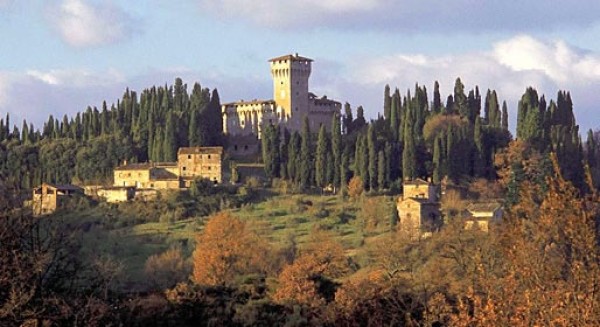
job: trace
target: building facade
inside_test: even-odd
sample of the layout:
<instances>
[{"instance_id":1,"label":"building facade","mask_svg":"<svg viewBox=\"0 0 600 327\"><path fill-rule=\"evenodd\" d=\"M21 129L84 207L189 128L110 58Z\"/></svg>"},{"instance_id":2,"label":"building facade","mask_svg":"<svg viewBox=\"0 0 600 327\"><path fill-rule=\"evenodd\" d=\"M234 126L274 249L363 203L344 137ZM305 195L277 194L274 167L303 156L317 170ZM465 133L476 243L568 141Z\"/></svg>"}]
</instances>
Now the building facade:
<instances>
[{"instance_id":1,"label":"building facade","mask_svg":"<svg viewBox=\"0 0 600 327\"><path fill-rule=\"evenodd\" d=\"M189 187L192 181L197 178L205 178L210 180L215 183L222 183L223 174L222 169L223 147L185 147L178 150L178 160L177 162L180 176L185 187Z\"/></svg>"},{"instance_id":2,"label":"building facade","mask_svg":"<svg viewBox=\"0 0 600 327\"><path fill-rule=\"evenodd\" d=\"M309 92L309 79L311 72L313 60L296 54L277 57L269 60L273 82L273 100L257 100L226 103L222 105L223 123L223 130L225 134L233 136L252 136L260 138L263 128L269 124L280 125L291 131L300 131L304 118L308 118L311 130L316 132L323 124L329 129L334 115L339 115L341 108L341 103L324 97L320 98Z\"/></svg>"},{"instance_id":3,"label":"building facade","mask_svg":"<svg viewBox=\"0 0 600 327\"><path fill-rule=\"evenodd\" d=\"M77 195L83 195L83 189L73 185L55 185L47 183L44 183L33 189L32 202L31 202L33 214L34 216L38 216L50 214L57 210L70 198Z\"/></svg>"},{"instance_id":4,"label":"building facade","mask_svg":"<svg viewBox=\"0 0 600 327\"><path fill-rule=\"evenodd\" d=\"M403 185L403 195L398 199L397 206L400 228L414 238L417 238L429 234L438 229L443 225L443 221L441 217L437 187L429 181L425 181L420 179L410 181L406 181Z\"/></svg>"}]
</instances>

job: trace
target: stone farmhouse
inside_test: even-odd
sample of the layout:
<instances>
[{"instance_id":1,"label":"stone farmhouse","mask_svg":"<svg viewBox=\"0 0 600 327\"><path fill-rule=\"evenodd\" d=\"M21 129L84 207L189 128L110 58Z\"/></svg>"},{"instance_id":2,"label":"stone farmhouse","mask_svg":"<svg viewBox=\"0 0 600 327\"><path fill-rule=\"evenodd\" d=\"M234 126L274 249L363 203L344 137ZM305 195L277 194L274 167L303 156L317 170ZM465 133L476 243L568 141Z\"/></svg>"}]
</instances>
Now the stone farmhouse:
<instances>
[{"instance_id":1,"label":"stone farmhouse","mask_svg":"<svg viewBox=\"0 0 600 327\"><path fill-rule=\"evenodd\" d=\"M419 179L405 181L403 185L403 195L398 199L397 206L400 228L409 235L416 238L422 235L431 233L440 228L443 223L440 211L440 205L437 188L432 182Z\"/></svg>"},{"instance_id":2,"label":"stone farmhouse","mask_svg":"<svg viewBox=\"0 0 600 327\"><path fill-rule=\"evenodd\" d=\"M178 149L177 162L138 163L124 164L114 169L114 186L98 190L97 196L105 198L107 202L121 202L136 199L144 200L155 196L157 191L162 190L189 188L193 180L199 178L206 178L217 184L223 181L222 161L223 157L223 147L184 147Z\"/></svg>"},{"instance_id":3,"label":"stone farmhouse","mask_svg":"<svg viewBox=\"0 0 600 327\"><path fill-rule=\"evenodd\" d=\"M56 185L47 183L43 183L38 187L34 188L32 196L31 205L34 216L40 216L50 214L54 212L58 209L63 206L66 201L74 196L83 195L83 189L73 185Z\"/></svg>"},{"instance_id":4,"label":"stone farmhouse","mask_svg":"<svg viewBox=\"0 0 600 327\"><path fill-rule=\"evenodd\" d=\"M308 118L311 131L316 132L323 125L330 129L333 116L339 114L341 109L341 103L324 97L318 97L309 91L309 79L311 72L313 59L300 56L296 53L295 55L286 55L269 60L273 82L273 99L263 100L241 101L222 104L223 124L223 131L230 137L231 143L228 152L234 155L246 155L259 152L257 139L261 138L262 129L269 124L278 125L286 128L291 132L300 131L304 118ZM255 139L250 144L247 139Z\"/></svg>"},{"instance_id":5,"label":"stone farmhouse","mask_svg":"<svg viewBox=\"0 0 600 327\"><path fill-rule=\"evenodd\" d=\"M419 179L407 181L403 184L403 195L397 200L397 206L400 228L413 238L426 237L441 227L444 223L442 217L440 209L440 200L438 196L438 187L429 181ZM503 211L502 204L498 201L487 201L483 202L470 202L460 216L463 220L465 230L479 230L487 232L492 224L502 219Z\"/></svg>"}]
</instances>

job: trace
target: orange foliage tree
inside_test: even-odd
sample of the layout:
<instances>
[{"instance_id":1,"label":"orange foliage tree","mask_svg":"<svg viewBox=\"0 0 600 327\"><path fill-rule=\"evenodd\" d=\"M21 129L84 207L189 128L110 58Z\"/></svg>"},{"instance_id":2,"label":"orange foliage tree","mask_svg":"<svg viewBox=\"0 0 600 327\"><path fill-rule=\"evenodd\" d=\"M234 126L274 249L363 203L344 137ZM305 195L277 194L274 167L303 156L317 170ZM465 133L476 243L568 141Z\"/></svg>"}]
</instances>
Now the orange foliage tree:
<instances>
[{"instance_id":1,"label":"orange foliage tree","mask_svg":"<svg viewBox=\"0 0 600 327\"><path fill-rule=\"evenodd\" d=\"M554 177L548 179L548 192L538 209L532 206L523 209L526 219L510 218L497 244L497 248L503 261L503 269L478 280L474 284L474 288L459 296L458 314L451 316L451 324L458 326L489 325L518 326L600 326L600 265L600 257L595 220L599 215L597 194L583 199L571 184L565 181L558 172ZM560 171L554 158L555 173Z\"/></svg>"},{"instance_id":2,"label":"orange foliage tree","mask_svg":"<svg viewBox=\"0 0 600 327\"><path fill-rule=\"evenodd\" d=\"M326 284L332 285L332 280L340 277L348 273L350 269L348 260L341 245L333 240L330 234L322 231L317 231L313 234L311 244L305 248L294 262L284 267L278 278L279 285L276 292L273 295L273 299L278 302L289 302L307 305L317 307L322 305L333 298L334 290L326 288Z\"/></svg>"},{"instance_id":3,"label":"orange foliage tree","mask_svg":"<svg viewBox=\"0 0 600 327\"><path fill-rule=\"evenodd\" d=\"M249 230L244 222L227 212L220 212L213 216L206 225L204 231L196 238L196 248L193 254L193 279L197 284L214 285L234 285L235 278L245 274L256 273L265 273L265 258L269 256L270 247L267 243Z\"/></svg>"}]
</instances>

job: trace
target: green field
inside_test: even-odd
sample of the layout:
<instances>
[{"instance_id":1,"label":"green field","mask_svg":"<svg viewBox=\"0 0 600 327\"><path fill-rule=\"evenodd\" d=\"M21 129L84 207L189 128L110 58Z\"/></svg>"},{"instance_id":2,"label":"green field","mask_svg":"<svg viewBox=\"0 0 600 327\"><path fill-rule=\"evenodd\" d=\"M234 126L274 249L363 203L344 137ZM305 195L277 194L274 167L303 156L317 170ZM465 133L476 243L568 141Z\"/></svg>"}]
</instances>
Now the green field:
<instances>
[{"instance_id":1,"label":"green field","mask_svg":"<svg viewBox=\"0 0 600 327\"><path fill-rule=\"evenodd\" d=\"M249 229L270 242L275 249L281 249L293 242L299 249L310 240L311 232L317 230L327 230L337 242L343 245L349 255L359 262L365 261L364 245L373 239L389 231L390 227L389 223L393 205L392 197L381 196L365 197L358 199L344 199L340 196L328 195L271 195L257 202L244 204L239 208L229 209L232 214L247 222ZM176 205L162 206L155 203L130 203L115 205L102 203L88 209L62 214L66 222L78 228L84 258L109 257L123 264L123 270L118 286L128 290L143 290L145 286L144 267L146 260L152 255L161 253L174 246L180 246L185 256L190 258L194 248L195 235L201 232L208 217L191 217L176 221L164 221L163 217L173 210L177 210Z\"/></svg>"}]
</instances>

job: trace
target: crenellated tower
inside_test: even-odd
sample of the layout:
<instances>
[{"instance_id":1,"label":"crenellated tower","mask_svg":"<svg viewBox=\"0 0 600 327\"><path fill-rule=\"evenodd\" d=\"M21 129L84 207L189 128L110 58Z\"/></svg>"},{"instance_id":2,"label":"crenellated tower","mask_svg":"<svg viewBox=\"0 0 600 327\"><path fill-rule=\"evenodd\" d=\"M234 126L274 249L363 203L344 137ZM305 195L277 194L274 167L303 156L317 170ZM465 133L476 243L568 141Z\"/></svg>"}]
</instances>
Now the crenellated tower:
<instances>
[{"instance_id":1,"label":"crenellated tower","mask_svg":"<svg viewBox=\"0 0 600 327\"><path fill-rule=\"evenodd\" d=\"M308 58L302 57L297 54L293 55L288 55L270 59L271 72L274 85L273 89L274 93L273 98L276 105L276 111L280 120L298 122L302 120L304 116L309 115L309 93L308 82L311 72L311 64L313 60Z\"/></svg>"}]
</instances>

